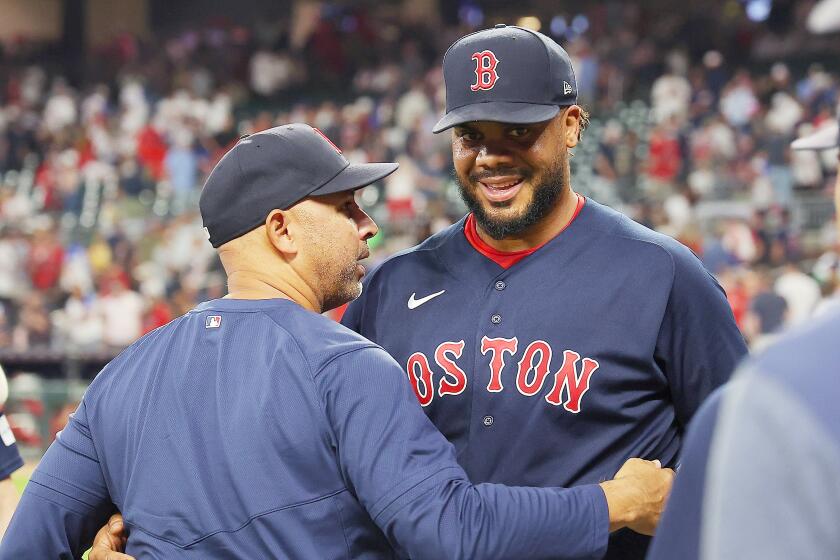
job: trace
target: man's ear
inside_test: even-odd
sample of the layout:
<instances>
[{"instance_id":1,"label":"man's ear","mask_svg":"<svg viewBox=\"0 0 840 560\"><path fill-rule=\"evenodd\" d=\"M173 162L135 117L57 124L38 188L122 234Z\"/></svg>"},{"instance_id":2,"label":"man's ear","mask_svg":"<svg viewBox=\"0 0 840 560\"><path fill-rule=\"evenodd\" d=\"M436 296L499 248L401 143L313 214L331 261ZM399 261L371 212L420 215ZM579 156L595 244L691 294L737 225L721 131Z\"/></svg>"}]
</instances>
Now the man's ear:
<instances>
[{"instance_id":1,"label":"man's ear","mask_svg":"<svg viewBox=\"0 0 840 560\"><path fill-rule=\"evenodd\" d=\"M565 143L568 149L576 146L579 140L580 135L581 117L581 111L580 107L576 105L572 105L566 109L565 113L563 116L565 127Z\"/></svg>"},{"instance_id":2,"label":"man's ear","mask_svg":"<svg viewBox=\"0 0 840 560\"><path fill-rule=\"evenodd\" d=\"M289 227L292 216L288 211L278 209L274 209L268 215L265 222L267 237L272 246L281 253L289 255L294 255L299 251Z\"/></svg>"}]
</instances>

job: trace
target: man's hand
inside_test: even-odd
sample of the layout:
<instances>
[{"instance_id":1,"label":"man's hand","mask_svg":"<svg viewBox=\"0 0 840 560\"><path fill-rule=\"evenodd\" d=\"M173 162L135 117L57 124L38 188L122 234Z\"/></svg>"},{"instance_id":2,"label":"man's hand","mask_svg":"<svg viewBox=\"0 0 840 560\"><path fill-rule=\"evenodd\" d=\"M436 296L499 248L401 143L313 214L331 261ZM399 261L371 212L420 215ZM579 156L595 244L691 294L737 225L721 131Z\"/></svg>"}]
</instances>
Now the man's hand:
<instances>
[{"instance_id":1,"label":"man's hand","mask_svg":"<svg viewBox=\"0 0 840 560\"><path fill-rule=\"evenodd\" d=\"M659 461L649 461L636 458L631 458L625 463L612 480L600 484L607 498L610 520L610 532L625 527L646 535L653 535L671 489L675 475L672 469L662 468Z\"/></svg>"},{"instance_id":2,"label":"man's hand","mask_svg":"<svg viewBox=\"0 0 840 560\"><path fill-rule=\"evenodd\" d=\"M93 543L89 556L89 560L135 560L134 557L121 553L125 548L127 538L124 531L123 519L120 513L113 514L107 524L100 529L94 539Z\"/></svg>"}]
</instances>

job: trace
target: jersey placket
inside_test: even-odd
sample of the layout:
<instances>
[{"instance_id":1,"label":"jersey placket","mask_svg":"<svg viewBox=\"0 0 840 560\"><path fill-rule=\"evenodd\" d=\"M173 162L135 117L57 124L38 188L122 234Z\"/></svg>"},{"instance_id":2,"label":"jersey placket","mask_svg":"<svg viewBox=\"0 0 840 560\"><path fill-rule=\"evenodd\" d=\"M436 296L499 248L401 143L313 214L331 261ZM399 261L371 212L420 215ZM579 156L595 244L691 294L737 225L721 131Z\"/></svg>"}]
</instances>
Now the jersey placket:
<instances>
[{"instance_id":1,"label":"jersey placket","mask_svg":"<svg viewBox=\"0 0 840 560\"><path fill-rule=\"evenodd\" d=\"M498 433L500 429L498 422L504 423L505 419L499 416L499 409L493 404L505 396L497 394L505 390L503 376L504 371L517 352L515 335L505 323L503 299L508 283L509 270L503 270L485 285L482 296L483 305L478 306L475 317L476 327L474 345L473 368L470 376L469 437L466 456L462 458L469 473L484 470L480 465L473 464L475 460L480 460L480 441L492 433ZM478 447L473 454L472 449L477 443Z\"/></svg>"}]
</instances>

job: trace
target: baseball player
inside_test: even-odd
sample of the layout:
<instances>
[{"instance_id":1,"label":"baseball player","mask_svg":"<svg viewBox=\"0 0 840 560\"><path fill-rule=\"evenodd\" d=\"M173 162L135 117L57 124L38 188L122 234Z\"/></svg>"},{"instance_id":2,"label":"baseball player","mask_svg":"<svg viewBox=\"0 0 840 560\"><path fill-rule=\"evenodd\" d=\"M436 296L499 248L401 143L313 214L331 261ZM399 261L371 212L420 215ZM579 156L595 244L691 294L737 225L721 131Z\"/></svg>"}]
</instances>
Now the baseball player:
<instances>
[{"instance_id":1,"label":"baseball player","mask_svg":"<svg viewBox=\"0 0 840 560\"><path fill-rule=\"evenodd\" d=\"M1 540L19 500L18 492L11 479L11 475L24 464L17 447L15 438L8 421L3 412L3 408L8 397L8 382L2 367L0 367L0 442L3 442L0 446L0 540Z\"/></svg>"},{"instance_id":2,"label":"baseball player","mask_svg":"<svg viewBox=\"0 0 840 560\"><path fill-rule=\"evenodd\" d=\"M674 467L685 427L704 399L727 379L747 349L720 286L687 247L573 191L570 181L569 151L577 145L587 115L576 103L576 79L567 53L547 36L522 28L501 25L460 38L447 51L443 61L447 111L433 131L451 131L454 168L470 214L416 247L390 258L366 278L362 295L349 306L342 323L382 346L403 368L426 414L454 445L459 462L474 481L522 485L571 487L610 478L628 457L641 456ZM649 538L624 530L612 536L607 558L643 558Z\"/></svg>"},{"instance_id":3,"label":"baseball player","mask_svg":"<svg viewBox=\"0 0 840 560\"><path fill-rule=\"evenodd\" d=\"M98 374L70 422L45 455L29 483L0 550L0 559L78 557L116 505L130 529L125 552L140 558L298 558L302 559L361 558L597 558L606 550L608 532L624 526L651 533L674 473L649 460L631 459L611 481L562 489L472 485L456 461L454 450L419 409L402 368L379 347L320 314L359 295L369 239L377 227L355 203L352 192L395 171L396 164L351 165L317 129L295 123L243 138L218 164L207 180L200 201L202 219L228 273L229 297L205 303L133 344Z\"/></svg>"}]
</instances>

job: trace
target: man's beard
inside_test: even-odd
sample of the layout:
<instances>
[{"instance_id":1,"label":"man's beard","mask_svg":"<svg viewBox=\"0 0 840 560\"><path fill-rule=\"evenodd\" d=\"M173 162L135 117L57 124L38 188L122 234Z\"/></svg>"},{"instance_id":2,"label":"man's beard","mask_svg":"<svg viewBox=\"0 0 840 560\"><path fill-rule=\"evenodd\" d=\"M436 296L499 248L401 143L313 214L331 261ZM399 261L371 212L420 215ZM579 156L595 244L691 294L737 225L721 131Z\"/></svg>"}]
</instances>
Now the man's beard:
<instances>
[{"instance_id":1,"label":"man's beard","mask_svg":"<svg viewBox=\"0 0 840 560\"><path fill-rule=\"evenodd\" d=\"M532 201L521 215L510 218L494 218L486 210L471 188L478 190L478 186L465 186L456 172L455 177L458 183L461 197L468 208L473 214L479 226L492 238L498 240L510 237L518 236L543 219L552 211L566 187L563 175L563 164L559 161L557 165L546 171L546 175L543 181L533 187Z\"/></svg>"},{"instance_id":2,"label":"man's beard","mask_svg":"<svg viewBox=\"0 0 840 560\"><path fill-rule=\"evenodd\" d=\"M310 249L313 253L315 261L313 278L317 280L316 291L321 292L322 298L322 312L339 307L359 297L361 293L361 283L357 272L360 259L366 255L359 253L353 253L354 257L329 250L323 245L328 242L320 239ZM313 232L312 236L314 239L317 234Z\"/></svg>"},{"instance_id":3,"label":"man's beard","mask_svg":"<svg viewBox=\"0 0 840 560\"><path fill-rule=\"evenodd\" d=\"M361 284L356 277L356 264L354 263L352 268L348 267L338 272L339 275L335 282L330 286L330 291L324 295L323 307L323 311L325 311L339 307L359 297L361 293ZM333 270L333 275L337 272Z\"/></svg>"}]
</instances>

